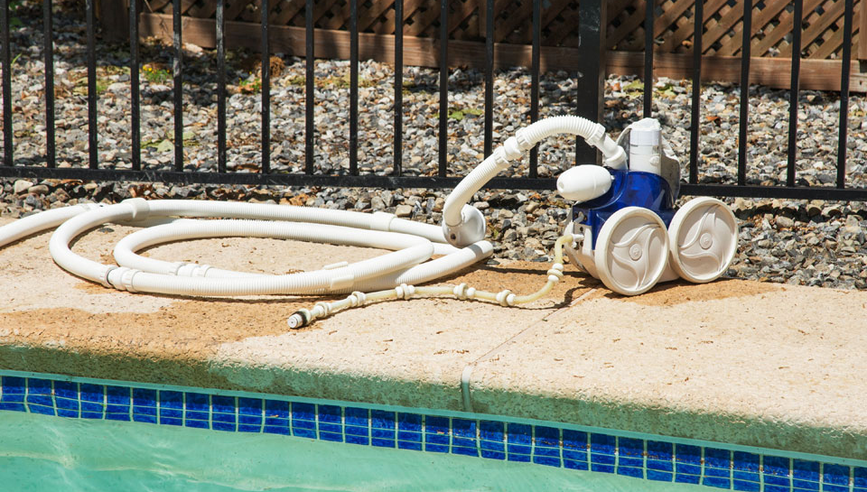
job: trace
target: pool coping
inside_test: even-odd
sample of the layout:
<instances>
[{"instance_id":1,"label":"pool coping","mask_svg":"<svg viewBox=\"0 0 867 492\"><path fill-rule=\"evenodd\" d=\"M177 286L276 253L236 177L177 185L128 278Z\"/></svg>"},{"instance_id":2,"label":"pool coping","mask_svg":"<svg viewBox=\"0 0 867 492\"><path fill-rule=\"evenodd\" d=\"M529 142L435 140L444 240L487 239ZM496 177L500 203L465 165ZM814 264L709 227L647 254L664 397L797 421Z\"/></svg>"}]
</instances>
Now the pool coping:
<instances>
[{"instance_id":1,"label":"pool coping","mask_svg":"<svg viewBox=\"0 0 867 492\"><path fill-rule=\"evenodd\" d=\"M209 351L184 351L199 342L191 336L209 331L160 334L160 326L141 327L145 334L127 332L98 313L138 317L170 328L177 305L211 309L223 301L199 303L171 298L149 299L127 293L109 293L67 275L44 258L47 236L41 235L0 250L0 258L24 259L41 282L69 289L71 299L25 299L41 291L16 286L20 295L12 309L0 310L1 321L17 320L14 328L0 326L0 369L228 390L521 418L867 461L867 419L855 411L867 395L867 385L858 379L867 367L841 345L867 339L864 317L867 293L737 282L737 295L714 297L718 291L732 290L732 281L702 286L666 285L637 300L612 297L596 282L570 272L566 286L553 294L555 301L526 311L450 300L425 300L377 305L338 315L303 332L290 333L284 327L256 337L254 332L216 340ZM736 395L739 388L722 391L706 385L717 381L712 372L703 372L700 360L695 367L682 367L690 358L658 345L658 341L672 335L673 348L711 357L707 365L720 362L697 341L693 345L667 332L664 316L676 316L679 332L704 337L722 347L739 341L766 348L777 342L794 352L774 356L798 360L797 344L816 340L817 365L798 368L794 362L782 381L776 369L768 375L757 373L757 382L769 386L769 404L751 409L758 400L720 401L721 396ZM486 282L501 281L505 271L517 285L540 274L545 264L518 263L464 273L454 281ZM61 320L36 315L93 301L73 323L92 321L93 326L64 327ZM764 330L738 331L736 310L753 313ZM681 391L665 389L667 373L655 365L668 364L672 375L691 380L673 385ZM569 359L589 344L594 350L586 364ZM7 268L0 275L2 286L23 280ZM802 312L809 305L827 306L824 314L811 318ZM195 260L206 248L175 245ZM787 408L777 391L788 390L797 403ZM253 300L227 305L233 310L274 300ZM309 299L286 301L285 312L310 303ZM751 380L723 366L726 376L742 383ZM794 314L771 310L773 306L793 306ZM811 381L820 371L828 372L830 380ZM661 295L673 303L645 303ZM832 391L818 397L811 394L831 385ZM692 303L675 302L680 295L694 298ZM696 321L689 321L690 306L699 313ZM616 356L609 367L602 363L608 355ZM100 336L88 337L79 332L90 330ZM765 370L757 362L746 370ZM641 344L657 344L647 353ZM646 323L639 331L630 324ZM781 340L766 341L768 333ZM287 247L297 254L297 244Z\"/></svg>"}]
</instances>

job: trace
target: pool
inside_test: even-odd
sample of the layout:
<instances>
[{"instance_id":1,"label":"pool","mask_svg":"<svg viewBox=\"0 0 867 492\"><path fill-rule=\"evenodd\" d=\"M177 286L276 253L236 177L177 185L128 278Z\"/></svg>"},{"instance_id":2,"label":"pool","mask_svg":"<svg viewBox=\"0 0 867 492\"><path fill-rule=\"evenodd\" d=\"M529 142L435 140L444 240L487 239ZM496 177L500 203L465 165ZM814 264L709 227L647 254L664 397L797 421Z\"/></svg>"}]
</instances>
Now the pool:
<instances>
[{"instance_id":1,"label":"pool","mask_svg":"<svg viewBox=\"0 0 867 492\"><path fill-rule=\"evenodd\" d=\"M555 423L458 412L449 412L245 393L0 371L0 481L22 490L512 490L636 491L721 489L777 492L788 491L867 492L867 462L615 431Z\"/></svg>"}]
</instances>

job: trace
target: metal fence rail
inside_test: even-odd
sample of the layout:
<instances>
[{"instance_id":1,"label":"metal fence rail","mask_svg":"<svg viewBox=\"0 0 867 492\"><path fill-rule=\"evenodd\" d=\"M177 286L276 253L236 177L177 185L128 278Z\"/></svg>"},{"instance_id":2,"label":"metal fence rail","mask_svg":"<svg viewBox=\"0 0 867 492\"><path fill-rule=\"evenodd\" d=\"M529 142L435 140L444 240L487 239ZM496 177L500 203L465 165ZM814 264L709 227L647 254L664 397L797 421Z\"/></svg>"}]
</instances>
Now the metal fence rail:
<instances>
[{"instance_id":1,"label":"metal fence rail","mask_svg":"<svg viewBox=\"0 0 867 492\"><path fill-rule=\"evenodd\" d=\"M173 0L173 26L174 158L172 170L152 170L142 167L139 77L138 2L130 2L129 20L130 36L131 132L132 138L131 169L110 169L100 165L98 153L95 29L93 0L87 0L88 167L58 168L55 161L53 41L51 14L52 0L43 0L46 104L46 150L44 166L16 165L14 160L9 19L10 0L0 0L3 129L4 151L0 177L73 179L111 181L158 181L178 183L316 186L450 188L460 180L448 174L448 22L449 0L441 0L438 166L436 176L403 176L402 145L403 0L395 0L394 157L391 175L360 174L358 163L358 133L359 45L357 0L350 0L350 111L349 166L345 175L317 175L313 160L316 152L314 108L314 0L306 0L306 39L305 164L303 173L275 173L270 166L270 132L261 132L261 164L255 172L230 172L226 163L226 35L223 0L216 3L217 88L217 172L184 170L183 123L183 101L184 71L182 43L181 0ZM741 196L806 199L867 200L867 189L846 187L846 150L854 0L845 0L845 15L836 186L810 187L796 186L796 173L800 52L799 48L803 0L795 0L786 186L747 186L747 137L749 114L750 43L752 0L745 0L737 184L700 184L700 105L702 62L701 35L694 37L692 109L687 183L682 186L682 193L692 195ZM576 87L582 96L575 107L574 113L595 120L600 120L605 60L605 0L582 0L579 30L585 55L575 61L575 69L580 75ZM487 0L487 30L484 125L484 154L489 156L493 147L494 0ZM539 115L542 6L540 1L533 1L530 120L535 121ZM262 62L261 117L263 130L270 128L271 112L268 0L262 0ZM527 177L497 178L489 183L489 188L553 190L554 179L538 177L538 154L536 148L531 155ZM644 114L652 117L653 38L654 4L651 0L644 19L646 32ZM576 162L596 161L596 152L581 141L576 146ZM695 32L702 30L702 1L695 2Z\"/></svg>"}]
</instances>

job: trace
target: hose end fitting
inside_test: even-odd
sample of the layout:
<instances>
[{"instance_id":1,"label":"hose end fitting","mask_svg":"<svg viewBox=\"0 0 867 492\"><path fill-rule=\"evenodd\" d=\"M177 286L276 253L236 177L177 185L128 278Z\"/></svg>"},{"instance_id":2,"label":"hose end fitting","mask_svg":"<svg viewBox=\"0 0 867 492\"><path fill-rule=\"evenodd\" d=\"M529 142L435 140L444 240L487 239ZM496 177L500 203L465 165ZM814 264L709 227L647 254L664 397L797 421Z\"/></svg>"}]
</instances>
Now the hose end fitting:
<instances>
[{"instance_id":1,"label":"hose end fitting","mask_svg":"<svg viewBox=\"0 0 867 492\"><path fill-rule=\"evenodd\" d=\"M288 327L293 330L302 328L308 325L311 320L310 311L306 309L302 309L292 314L287 320Z\"/></svg>"}]
</instances>

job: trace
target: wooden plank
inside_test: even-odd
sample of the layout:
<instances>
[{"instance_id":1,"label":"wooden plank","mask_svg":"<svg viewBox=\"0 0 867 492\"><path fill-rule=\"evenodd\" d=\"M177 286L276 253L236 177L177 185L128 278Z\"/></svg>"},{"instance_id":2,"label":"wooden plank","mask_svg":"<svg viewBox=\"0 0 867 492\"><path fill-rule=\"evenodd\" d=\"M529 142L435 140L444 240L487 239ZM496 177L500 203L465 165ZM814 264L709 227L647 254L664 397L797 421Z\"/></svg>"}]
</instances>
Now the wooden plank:
<instances>
[{"instance_id":1,"label":"wooden plank","mask_svg":"<svg viewBox=\"0 0 867 492\"><path fill-rule=\"evenodd\" d=\"M801 88L820 90L840 90L840 60L801 60ZM779 88L789 88L791 60L776 58L752 58L750 77L753 83ZM348 59L350 46L349 32L344 31L316 30L314 53L317 57ZM435 67L439 65L437 39L410 37L404 37L405 62L409 65ZM361 59L372 59L383 62L392 62L394 54L394 35L379 35L368 33L359 33L359 51ZM702 80L736 81L740 79L740 57L703 57ZM271 30L273 51L303 56L305 52L305 28L273 26ZM226 22L227 43L229 47L243 47L257 51L261 46L260 40L261 28L256 23ZM657 75L675 78L689 78L692 70L692 56L687 54L656 53L655 58L655 71ZM484 43L451 40L449 58L450 65L484 67ZM502 68L519 65L530 66L532 46L495 43L495 67ZM581 51L573 48L543 47L541 53L542 71L574 69L574 60L581 56ZM214 20L183 18L184 37L190 42L208 48L213 48L215 43ZM643 53L608 51L608 68L609 73L626 74L640 74L643 70ZM141 14L141 37L156 36L171 40L171 30L161 26L171 26L171 16L160 14ZM853 92L867 92L867 74L858 73L858 63L854 61L850 86Z\"/></svg>"},{"instance_id":2,"label":"wooden plank","mask_svg":"<svg viewBox=\"0 0 867 492\"><path fill-rule=\"evenodd\" d=\"M805 89L839 91L841 64L839 60L807 60L801 60L801 75L800 86ZM790 86L791 60L776 58L751 58L750 79L751 83L787 90ZM702 80L735 82L740 80L741 57L729 57L709 56L702 59ZM692 68L692 55L684 54L656 53L654 63L654 74L674 78L688 78ZM643 53L608 52L608 69L610 73L625 75L639 73L643 66ZM850 82L850 91L863 93L867 91L867 74L858 73L857 63L853 61Z\"/></svg>"}]
</instances>

